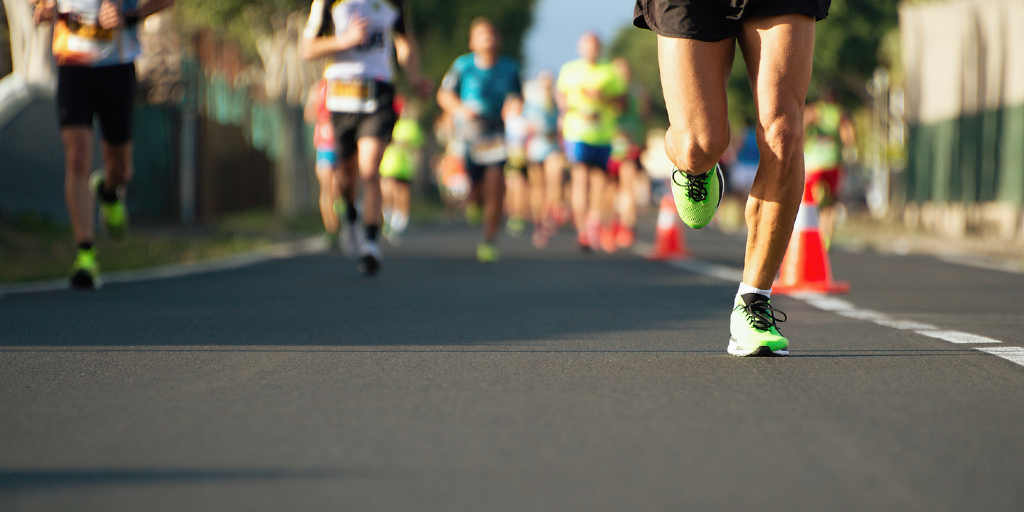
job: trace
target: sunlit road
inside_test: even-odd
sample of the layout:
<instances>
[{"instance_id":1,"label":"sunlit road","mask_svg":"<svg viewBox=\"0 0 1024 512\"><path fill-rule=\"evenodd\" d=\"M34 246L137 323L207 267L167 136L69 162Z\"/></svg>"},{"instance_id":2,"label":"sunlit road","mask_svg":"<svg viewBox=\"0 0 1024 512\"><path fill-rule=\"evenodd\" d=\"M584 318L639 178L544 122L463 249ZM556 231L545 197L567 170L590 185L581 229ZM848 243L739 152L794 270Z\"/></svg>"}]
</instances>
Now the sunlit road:
<instances>
[{"instance_id":1,"label":"sunlit road","mask_svg":"<svg viewBox=\"0 0 1024 512\"><path fill-rule=\"evenodd\" d=\"M832 253L834 275L851 283L852 292L836 299L777 297L772 302L790 316L781 330L793 341L789 358L742 359L725 356L729 310L737 283L717 277L741 266L742 239L706 231L686 233L696 261L681 265L647 261L632 253L579 255L567 234L546 251L535 251L525 239L503 240L503 261L486 267L473 260L476 232L459 226L414 231L400 248L387 248L382 273L372 280L358 276L354 263L334 254L317 254L172 279L110 284L96 294L67 291L13 294L0 298L0 511L87 510L679 511L683 510L764 511L1019 511L1024 509L1024 348L1024 279L1024 275L949 264L930 257Z\"/></svg>"}]
</instances>

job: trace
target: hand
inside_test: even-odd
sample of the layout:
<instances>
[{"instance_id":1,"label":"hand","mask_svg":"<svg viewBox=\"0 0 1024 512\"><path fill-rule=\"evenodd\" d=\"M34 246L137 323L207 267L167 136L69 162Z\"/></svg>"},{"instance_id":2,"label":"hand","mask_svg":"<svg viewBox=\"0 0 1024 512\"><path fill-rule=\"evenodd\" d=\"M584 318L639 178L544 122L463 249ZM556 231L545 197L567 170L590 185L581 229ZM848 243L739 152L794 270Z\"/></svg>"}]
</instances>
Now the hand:
<instances>
[{"instance_id":1,"label":"hand","mask_svg":"<svg viewBox=\"0 0 1024 512\"><path fill-rule=\"evenodd\" d=\"M369 21L365 18L361 17L357 14L353 13L350 17L349 23L343 33L338 36L343 40L349 48L358 46L364 44L366 40Z\"/></svg>"},{"instance_id":2,"label":"hand","mask_svg":"<svg viewBox=\"0 0 1024 512\"><path fill-rule=\"evenodd\" d=\"M35 24L52 21L55 17L56 2L51 0L52 1L39 1L35 3L33 14L33 20Z\"/></svg>"},{"instance_id":3,"label":"hand","mask_svg":"<svg viewBox=\"0 0 1024 512\"><path fill-rule=\"evenodd\" d=\"M124 18L119 8L114 3L109 0L103 0L98 16L98 21L101 28L108 30L123 27L124 25Z\"/></svg>"}]
</instances>

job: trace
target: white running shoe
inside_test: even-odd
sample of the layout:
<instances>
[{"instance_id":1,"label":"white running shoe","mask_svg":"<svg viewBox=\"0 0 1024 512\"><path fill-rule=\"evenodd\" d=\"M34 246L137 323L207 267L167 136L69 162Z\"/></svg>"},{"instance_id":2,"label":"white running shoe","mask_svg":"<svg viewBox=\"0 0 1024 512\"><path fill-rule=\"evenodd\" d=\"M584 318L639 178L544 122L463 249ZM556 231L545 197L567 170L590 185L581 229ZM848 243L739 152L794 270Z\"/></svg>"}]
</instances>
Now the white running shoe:
<instances>
[{"instance_id":1,"label":"white running shoe","mask_svg":"<svg viewBox=\"0 0 1024 512\"><path fill-rule=\"evenodd\" d=\"M357 256L363 244L363 235L357 223L350 223L343 220L341 224L340 241L342 252L346 257L353 258Z\"/></svg>"},{"instance_id":2,"label":"white running shoe","mask_svg":"<svg viewBox=\"0 0 1024 512\"><path fill-rule=\"evenodd\" d=\"M380 264L380 251L376 242L367 240L360 246L359 257L359 272L368 277L375 275L379 268Z\"/></svg>"}]
</instances>

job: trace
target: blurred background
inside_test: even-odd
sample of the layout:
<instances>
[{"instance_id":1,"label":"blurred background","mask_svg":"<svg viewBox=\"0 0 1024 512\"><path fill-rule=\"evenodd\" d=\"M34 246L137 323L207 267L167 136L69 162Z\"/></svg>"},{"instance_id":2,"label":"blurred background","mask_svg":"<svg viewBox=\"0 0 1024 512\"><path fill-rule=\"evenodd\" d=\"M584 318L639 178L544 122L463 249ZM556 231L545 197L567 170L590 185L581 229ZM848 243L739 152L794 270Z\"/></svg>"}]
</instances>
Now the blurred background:
<instances>
[{"instance_id":1,"label":"blurred background","mask_svg":"<svg viewBox=\"0 0 1024 512\"><path fill-rule=\"evenodd\" d=\"M839 201L847 215L956 240L976 238L1013 246L1024 238L1024 0L833 0L828 19L818 25L814 75L808 102L827 97L838 103L855 127L857 141L844 151L845 175ZM260 222L280 223L315 216L317 187L313 171L312 127L303 121L302 108L311 85L318 79L323 64L300 59L297 45L308 14L309 0L177 0L172 9L146 20L141 30L145 54L137 63L140 85L134 124L135 177L127 199L134 224L167 228L205 228L243 212L261 212ZM436 86L454 58L466 51L469 21L480 14L493 19L503 37L504 52L522 62L526 80L575 58L575 42L582 31L593 30L604 39L607 57L624 57L631 63L635 80L649 92L652 110L646 121L653 142L644 161L654 184L669 172L657 136L668 126L657 69L655 35L631 26L632 2L625 0L409 0L410 24L420 44L424 71ZM29 0L5 0L0 16L0 228L0 266L28 248L18 245L18 230L34 224L59 231L67 222L63 199L63 160L54 110L54 68L49 53L49 28L33 26ZM729 84L731 122L738 144L753 115L750 89L739 57ZM428 140L412 188L420 205L441 204L439 188L431 163L443 148ZM439 111L431 100L420 111L420 121L428 134Z\"/></svg>"}]
</instances>

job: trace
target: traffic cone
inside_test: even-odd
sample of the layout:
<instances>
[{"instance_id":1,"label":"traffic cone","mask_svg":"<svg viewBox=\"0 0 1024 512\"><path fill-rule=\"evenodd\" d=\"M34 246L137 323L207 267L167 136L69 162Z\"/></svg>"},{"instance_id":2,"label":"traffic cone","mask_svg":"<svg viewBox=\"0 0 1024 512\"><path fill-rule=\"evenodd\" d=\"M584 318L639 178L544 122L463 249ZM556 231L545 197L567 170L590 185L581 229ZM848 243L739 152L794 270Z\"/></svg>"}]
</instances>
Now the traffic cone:
<instances>
[{"instance_id":1,"label":"traffic cone","mask_svg":"<svg viewBox=\"0 0 1024 512\"><path fill-rule=\"evenodd\" d=\"M828 256L823 244L819 229L819 211L815 203L807 200L806 196L800 205L792 236L777 279L772 287L773 292L787 294L804 292L825 293L847 293L850 289L849 283L833 281Z\"/></svg>"},{"instance_id":2,"label":"traffic cone","mask_svg":"<svg viewBox=\"0 0 1024 512\"><path fill-rule=\"evenodd\" d=\"M653 260L685 259L689 257L685 242L685 237L681 228L677 210L671 194L665 193L662 198L657 219L655 240L653 250L648 259Z\"/></svg>"}]
</instances>

